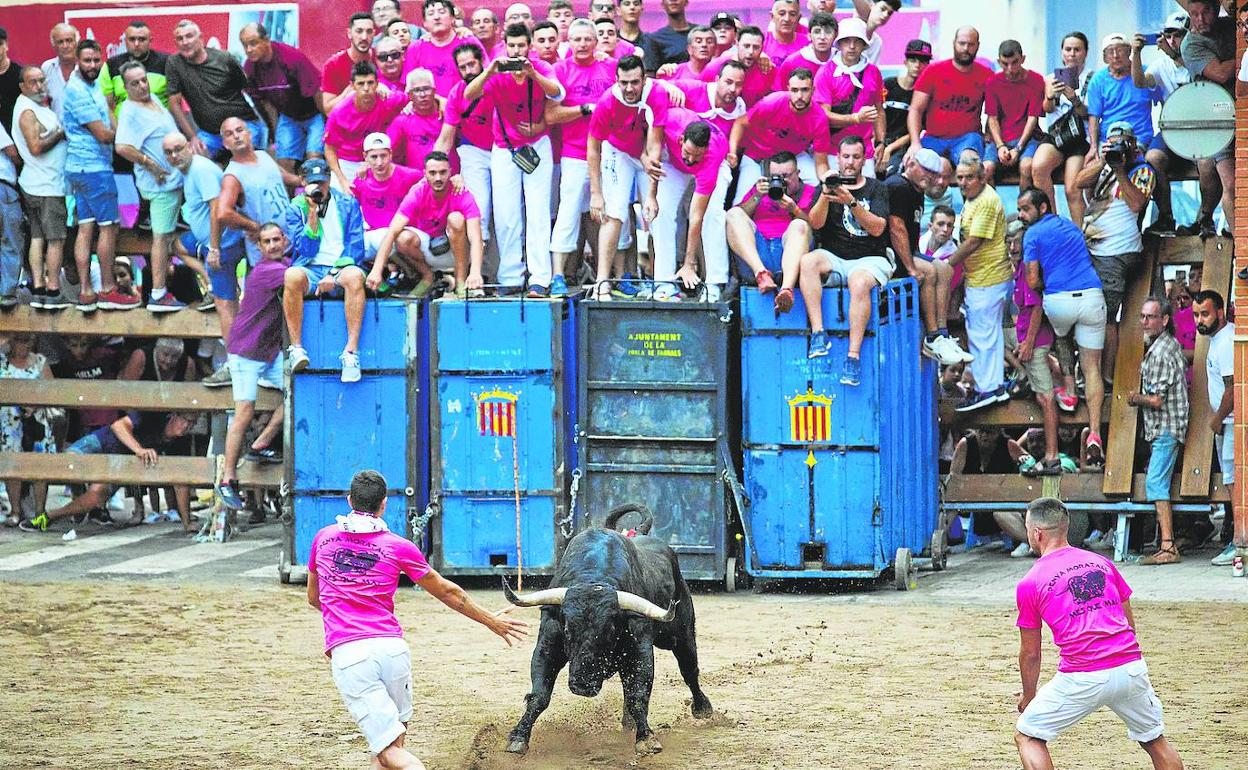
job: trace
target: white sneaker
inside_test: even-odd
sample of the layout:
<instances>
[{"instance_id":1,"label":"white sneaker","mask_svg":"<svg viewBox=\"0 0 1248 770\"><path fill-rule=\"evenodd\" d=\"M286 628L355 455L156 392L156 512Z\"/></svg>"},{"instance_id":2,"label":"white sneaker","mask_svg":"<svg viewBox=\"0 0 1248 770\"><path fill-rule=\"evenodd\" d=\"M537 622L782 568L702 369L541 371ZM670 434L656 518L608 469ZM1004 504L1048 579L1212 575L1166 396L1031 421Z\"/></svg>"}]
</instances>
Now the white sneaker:
<instances>
[{"instance_id":1,"label":"white sneaker","mask_svg":"<svg viewBox=\"0 0 1248 770\"><path fill-rule=\"evenodd\" d=\"M359 357L357 353L344 350L340 356L340 360L342 364L341 382L346 383L358 382L361 378L361 371Z\"/></svg>"},{"instance_id":2,"label":"white sneaker","mask_svg":"<svg viewBox=\"0 0 1248 770\"><path fill-rule=\"evenodd\" d=\"M292 345L287 348L286 355L286 364L289 368L289 371L293 373L299 372L307 368L309 364L309 358L305 349L301 346L296 345Z\"/></svg>"},{"instance_id":3,"label":"white sneaker","mask_svg":"<svg viewBox=\"0 0 1248 770\"><path fill-rule=\"evenodd\" d=\"M658 301L674 301L679 299L677 290L671 283L660 283L655 286L653 293L653 300Z\"/></svg>"},{"instance_id":4,"label":"white sneaker","mask_svg":"<svg viewBox=\"0 0 1248 770\"><path fill-rule=\"evenodd\" d=\"M941 338L943 341L943 347L949 352L950 356L956 356L964 363L970 363L974 361L974 356L970 353L961 347L957 340L951 336L945 336Z\"/></svg>"},{"instance_id":5,"label":"white sneaker","mask_svg":"<svg viewBox=\"0 0 1248 770\"><path fill-rule=\"evenodd\" d=\"M723 290L719 284L706 283L706 302L712 304L716 304L721 301Z\"/></svg>"},{"instance_id":6,"label":"white sneaker","mask_svg":"<svg viewBox=\"0 0 1248 770\"><path fill-rule=\"evenodd\" d=\"M1019 544L1016 548L1012 550L1010 554L1011 558L1022 558L1031 555L1031 549L1028 542L1024 542Z\"/></svg>"},{"instance_id":7,"label":"white sneaker","mask_svg":"<svg viewBox=\"0 0 1248 770\"><path fill-rule=\"evenodd\" d=\"M929 342L925 337L922 344L922 353L929 358L934 360L943 366L951 366L962 361L960 353L951 350L947 344L949 338L941 336Z\"/></svg>"}]
</instances>

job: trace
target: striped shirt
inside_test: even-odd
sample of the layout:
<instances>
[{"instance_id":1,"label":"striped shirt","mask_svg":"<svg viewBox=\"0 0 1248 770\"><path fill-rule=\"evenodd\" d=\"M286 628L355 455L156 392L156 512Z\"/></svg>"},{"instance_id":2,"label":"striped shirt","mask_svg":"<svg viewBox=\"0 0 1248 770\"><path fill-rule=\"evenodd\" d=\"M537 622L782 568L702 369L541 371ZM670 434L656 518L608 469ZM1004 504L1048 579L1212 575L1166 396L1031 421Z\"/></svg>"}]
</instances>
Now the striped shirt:
<instances>
[{"instance_id":1,"label":"striped shirt","mask_svg":"<svg viewBox=\"0 0 1248 770\"><path fill-rule=\"evenodd\" d=\"M1181 346L1173 335L1168 332L1164 332L1152 341L1146 352L1141 365L1141 390L1144 395L1159 395L1163 398L1160 409L1146 407L1142 409L1144 424L1144 439L1150 442L1167 433L1172 434L1180 443L1184 440L1188 423L1189 405L1186 380L1186 363Z\"/></svg>"}]
</instances>

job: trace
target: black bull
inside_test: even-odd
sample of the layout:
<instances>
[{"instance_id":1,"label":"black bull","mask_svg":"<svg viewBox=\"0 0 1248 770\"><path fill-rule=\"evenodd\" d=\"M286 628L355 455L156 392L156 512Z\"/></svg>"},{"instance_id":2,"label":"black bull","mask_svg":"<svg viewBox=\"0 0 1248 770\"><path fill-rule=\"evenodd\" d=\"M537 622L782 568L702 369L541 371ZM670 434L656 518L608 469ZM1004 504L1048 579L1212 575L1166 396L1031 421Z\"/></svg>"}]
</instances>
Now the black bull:
<instances>
[{"instance_id":1,"label":"black bull","mask_svg":"<svg viewBox=\"0 0 1248 770\"><path fill-rule=\"evenodd\" d=\"M648 706L654 678L654 647L672 651L692 695L691 711L695 717L709 717L713 706L699 686L694 606L674 552L662 541L648 535L653 518L644 506L627 505L613 510L601 529L587 530L573 537L560 558L550 588L522 596L514 594L504 578L504 590L510 603L520 606L542 606L540 626L531 664L532 691L526 696L526 711L509 735L508 752L526 752L535 720L549 705L556 678L565 665L569 666L568 685L573 694L589 697L597 695L606 679L618 672L624 693L624 725L635 724L637 752L648 753L662 750L648 723ZM634 538L613 531L621 516L634 511L645 516Z\"/></svg>"}]
</instances>

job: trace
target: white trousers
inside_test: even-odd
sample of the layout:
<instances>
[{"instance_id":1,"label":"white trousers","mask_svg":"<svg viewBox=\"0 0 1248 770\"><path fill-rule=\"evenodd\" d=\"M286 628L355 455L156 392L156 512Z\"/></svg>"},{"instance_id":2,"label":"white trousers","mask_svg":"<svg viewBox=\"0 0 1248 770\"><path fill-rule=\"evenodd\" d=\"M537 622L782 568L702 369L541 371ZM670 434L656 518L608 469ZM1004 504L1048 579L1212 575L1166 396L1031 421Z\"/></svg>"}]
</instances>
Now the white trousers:
<instances>
[{"instance_id":1,"label":"white trousers","mask_svg":"<svg viewBox=\"0 0 1248 770\"><path fill-rule=\"evenodd\" d=\"M575 251L579 239L582 216L589 209L589 173L587 161L578 159L564 157L560 163L559 202L551 243L551 251L555 253L569 253Z\"/></svg>"},{"instance_id":2,"label":"white trousers","mask_svg":"<svg viewBox=\"0 0 1248 770\"><path fill-rule=\"evenodd\" d=\"M460 161L461 171L466 187L472 195L481 213L482 239L488 241L490 238L490 228L492 207L491 194L491 151L481 149L471 145L461 144L457 149Z\"/></svg>"},{"instance_id":3,"label":"white trousers","mask_svg":"<svg viewBox=\"0 0 1248 770\"><path fill-rule=\"evenodd\" d=\"M748 190L752 188L763 175L763 162L752 159L742 154L740 158L737 191L736 196L739 201ZM797 155L797 159L799 175L804 183L814 185L818 183L813 156L808 151Z\"/></svg>"},{"instance_id":4,"label":"white trousers","mask_svg":"<svg viewBox=\"0 0 1248 770\"><path fill-rule=\"evenodd\" d=\"M970 367L979 392L990 392L1003 385L1004 379L1004 335L1002 326L1005 305L1011 285L1010 280L995 285L984 287L965 287L966 326L970 351L975 358Z\"/></svg>"},{"instance_id":5,"label":"white trousers","mask_svg":"<svg viewBox=\"0 0 1248 770\"><path fill-rule=\"evenodd\" d=\"M631 157L608 142L603 142L601 156L601 179L603 191L605 215L625 223L628 222L635 191L641 182L648 184L648 179L639 159Z\"/></svg>"},{"instance_id":6,"label":"white trousers","mask_svg":"<svg viewBox=\"0 0 1248 770\"><path fill-rule=\"evenodd\" d=\"M548 287L551 275L550 240L550 202L553 167L550 137L543 137L531 145L538 153L541 161L532 174L524 174L514 163L509 149L496 147L492 151L490 164L495 224L500 261L497 280L504 286L521 286L524 282L526 260L531 283Z\"/></svg>"},{"instance_id":7,"label":"white trousers","mask_svg":"<svg viewBox=\"0 0 1248 770\"><path fill-rule=\"evenodd\" d=\"M656 281L671 281L676 273L677 234L680 203L688 186L693 183L693 176L679 171L668 162L663 161L663 175L658 184L657 197L658 213L651 226L654 243L654 277ZM728 280L728 251L726 239L724 202L732 174L727 163L721 163L717 183L712 193L703 219L701 236L706 267L706 283L725 284Z\"/></svg>"}]
</instances>

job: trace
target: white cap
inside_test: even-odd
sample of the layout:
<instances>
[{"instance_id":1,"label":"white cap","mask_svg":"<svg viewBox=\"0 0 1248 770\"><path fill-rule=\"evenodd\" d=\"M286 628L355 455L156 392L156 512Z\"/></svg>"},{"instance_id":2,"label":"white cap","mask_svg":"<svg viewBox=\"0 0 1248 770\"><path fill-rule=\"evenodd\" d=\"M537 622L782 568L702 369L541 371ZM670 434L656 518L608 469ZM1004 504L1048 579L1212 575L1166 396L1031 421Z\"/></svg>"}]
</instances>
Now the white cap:
<instances>
[{"instance_id":1,"label":"white cap","mask_svg":"<svg viewBox=\"0 0 1248 770\"><path fill-rule=\"evenodd\" d=\"M1101 50L1102 56L1109 48L1120 45L1130 47L1130 43L1122 33L1110 33L1103 38L1101 44Z\"/></svg>"},{"instance_id":2,"label":"white cap","mask_svg":"<svg viewBox=\"0 0 1248 770\"><path fill-rule=\"evenodd\" d=\"M1168 16L1163 26L1163 31L1188 30L1190 22L1188 14L1180 11Z\"/></svg>"},{"instance_id":3,"label":"white cap","mask_svg":"<svg viewBox=\"0 0 1248 770\"><path fill-rule=\"evenodd\" d=\"M391 150L392 146L391 140L387 134L380 132L373 132L366 136L363 143L363 151L366 152L373 150L382 149Z\"/></svg>"},{"instance_id":4,"label":"white cap","mask_svg":"<svg viewBox=\"0 0 1248 770\"><path fill-rule=\"evenodd\" d=\"M865 43L869 42L867 26L865 22L860 17L854 16L845 19L840 22L837 37L834 44L838 44L841 40L849 38L859 38Z\"/></svg>"}]
</instances>

